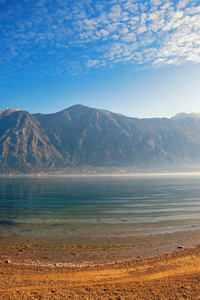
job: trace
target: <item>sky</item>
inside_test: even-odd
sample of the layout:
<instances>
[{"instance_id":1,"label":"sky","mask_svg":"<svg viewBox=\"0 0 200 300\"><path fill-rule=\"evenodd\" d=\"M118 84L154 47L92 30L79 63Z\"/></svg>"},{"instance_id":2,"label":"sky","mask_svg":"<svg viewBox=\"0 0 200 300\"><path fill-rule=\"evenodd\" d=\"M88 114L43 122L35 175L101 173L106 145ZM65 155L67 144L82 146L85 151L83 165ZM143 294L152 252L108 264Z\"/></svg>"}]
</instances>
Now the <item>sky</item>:
<instances>
[{"instance_id":1,"label":"sky","mask_svg":"<svg viewBox=\"0 0 200 300\"><path fill-rule=\"evenodd\" d=\"M156 117L170 117L180 112L200 112L200 1L178 0L174 1L152 0L143 1L139 0L46 0L0 0L0 111L6 107L19 108L34 113L50 113L59 111L76 104L80 104L103 109L133 117L145 118Z\"/></svg>"}]
</instances>

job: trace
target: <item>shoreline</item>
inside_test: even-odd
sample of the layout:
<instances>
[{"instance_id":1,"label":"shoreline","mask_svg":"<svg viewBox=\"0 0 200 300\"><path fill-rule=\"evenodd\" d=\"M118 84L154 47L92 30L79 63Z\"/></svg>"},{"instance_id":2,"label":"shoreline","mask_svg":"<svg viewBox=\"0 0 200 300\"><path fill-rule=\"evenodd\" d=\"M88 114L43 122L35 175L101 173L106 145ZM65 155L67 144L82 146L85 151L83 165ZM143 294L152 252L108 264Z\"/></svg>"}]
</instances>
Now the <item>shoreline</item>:
<instances>
[{"instance_id":1,"label":"shoreline","mask_svg":"<svg viewBox=\"0 0 200 300\"><path fill-rule=\"evenodd\" d=\"M166 172L160 171L162 172L139 172L131 173L133 172L121 173L92 173L80 173L52 174L45 173L41 174L40 173L32 174L34 173L22 174L0 174L0 178L4 178L8 179L9 178L13 179L20 178L42 179L49 178L79 178L101 178L114 177L118 178L123 177L121 178L128 177L160 177L158 176L165 177L191 177L195 176L199 177L200 176L200 172L196 171L192 172L193 171L184 172L178 171L180 172Z\"/></svg>"},{"instance_id":2,"label":"shoreline","mask_svg":"<svg viewBox=\"0 0 200 300\"><path fill-rule=\"evenodd\" d=\"M111 247L105 244L91 247L82 245L71 246L66 250L62 244L57 244L53 248L46 244L25 244L26 238L17 244L11 243L5 244L6 239L0 239L0 293L3 299L98 299L190 299L198 299L197 295L200 295L200 287L198 283L200 279L200 235L183 240L173 241L170 243L143 245L130 246L126 245L115 245Z\"/></svg>"},{"instance_id":3,"label":"shoreline","mask_svg":"<svg viewBox=\"0 0 200 300\"><path fill-rule=\"evenodd\" d=\"M20 236L0 236L0 259L2 262L8 260L17 265L22 264L40 266L62 266L66 267L93 266L101 264L113 264L128 261L136 260L139 258L151 258L158 255L162 255L176 251L180 248L182 249L189 248L194 248L200 245L200 229L192 230L153 235L128 237L68 237L64 238Z\"/></svg>"}]
</instances>

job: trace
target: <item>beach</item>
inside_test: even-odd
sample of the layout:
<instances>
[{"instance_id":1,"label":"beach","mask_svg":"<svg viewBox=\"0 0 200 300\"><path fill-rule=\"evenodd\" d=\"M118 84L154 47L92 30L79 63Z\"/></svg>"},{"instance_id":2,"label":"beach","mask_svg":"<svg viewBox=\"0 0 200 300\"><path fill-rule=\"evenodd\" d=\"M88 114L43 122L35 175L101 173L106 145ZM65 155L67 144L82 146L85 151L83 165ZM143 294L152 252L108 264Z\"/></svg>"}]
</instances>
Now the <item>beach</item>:
<instances>
[{"instance_id":1,"label":"beach","mask_svg":"<svg viewBox=\"0 0 200 300\"><path fill-rule=\"evenodd\" d=\"M0 289L1 299L100 299L200 299L200 232L196 230L151 238L143 238L134 242L130 238L114 240L100 239L81 240L65 239L48 239L2 236L0 240Z\"/></svg>"},{"instance_id":2,"label":"beach","mask_svg":"<svg viewBox=\"0 0 200 300\"><path fill-rule=\"evenodd\" d=\"M59 299L128 299L200 299L200 271L200 222L199 177L184 177L178 178L139 178L135 177L127 178L87 178L39 179L27 178L22 181L16 178L1 180L0 224L0 299Z\"/></svg>"}]
</instances>

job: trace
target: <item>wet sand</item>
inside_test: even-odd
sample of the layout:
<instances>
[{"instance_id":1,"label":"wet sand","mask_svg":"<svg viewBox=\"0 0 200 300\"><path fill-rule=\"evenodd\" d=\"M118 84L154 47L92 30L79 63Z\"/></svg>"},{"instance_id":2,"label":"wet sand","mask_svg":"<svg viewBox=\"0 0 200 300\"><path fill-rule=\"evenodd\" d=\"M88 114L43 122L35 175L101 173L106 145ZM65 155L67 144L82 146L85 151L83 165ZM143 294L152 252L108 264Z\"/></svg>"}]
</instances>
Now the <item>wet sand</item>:
<instances>
[{"instance_id":1,"label":"wet sand","mask_svg":"<svg viewBox=\"0 0 200 300\"><path fill-rule=\"evenodd\" d=\"M60 239L5 236L0 236L0 299L105 299L200 299L200 233L197 229L192 231L161 235L141 237L107 238L72 238Z\"/></svg>"}]
</instances>

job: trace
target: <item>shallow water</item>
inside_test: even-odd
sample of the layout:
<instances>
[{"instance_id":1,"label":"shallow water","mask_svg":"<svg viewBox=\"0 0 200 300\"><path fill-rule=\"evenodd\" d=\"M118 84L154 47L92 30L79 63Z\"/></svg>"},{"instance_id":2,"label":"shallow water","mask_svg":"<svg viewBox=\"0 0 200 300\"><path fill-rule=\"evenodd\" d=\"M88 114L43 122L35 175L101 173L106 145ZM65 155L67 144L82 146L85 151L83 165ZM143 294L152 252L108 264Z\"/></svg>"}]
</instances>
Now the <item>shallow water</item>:
<instances>
[{"instance_id":1,"label":"shallow water","mask_svg":"<svg viewBox=\"0 0 200 300\"><path fill-rule=\"evenodd\" d=\"M92 177L72 178L68 177L58 178L0 178L0 235L6 235L23 236L46 237L107 237L112 236L118 237L148 235L198 229L200 228L200 177L196 176L190 177L163 177Z\"/></svg>"}]
</instances>

